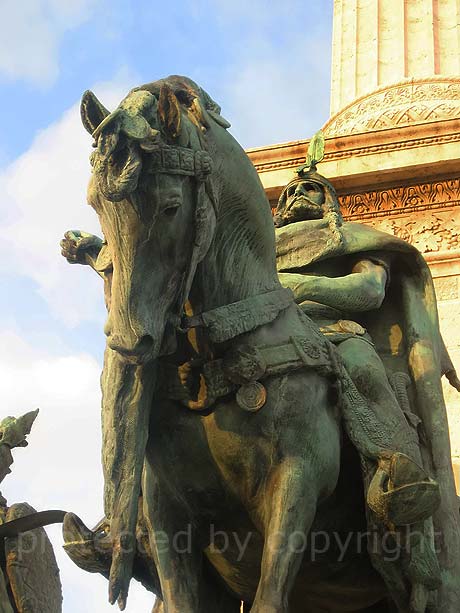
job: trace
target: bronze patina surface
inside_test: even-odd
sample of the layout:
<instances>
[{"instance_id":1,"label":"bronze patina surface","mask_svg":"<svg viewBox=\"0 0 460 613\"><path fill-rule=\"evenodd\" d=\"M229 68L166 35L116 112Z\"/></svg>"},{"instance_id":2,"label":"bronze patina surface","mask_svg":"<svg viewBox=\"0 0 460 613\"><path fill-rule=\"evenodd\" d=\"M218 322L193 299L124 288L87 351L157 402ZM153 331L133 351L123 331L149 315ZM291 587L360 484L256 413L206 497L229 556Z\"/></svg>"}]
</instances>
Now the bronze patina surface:
<instances>
[{"instance_id":1,"label":"bronze patina surface","mask_svg":"<svg viewBox=\"0 0 460 613\"><path fill-rule=\"evenodd\" d=\"M253 613L301 613L327 611L457 611L460 600L458 510L450 465L447 425L439 382L443 372L459 385L439 334L431 277L419 254L400 240L342 223L333 187L314 170L321 157L321 135L312 149L309 162L286 188L277 211L277 238L267 199L251 162L230 134L217 104L193 80L175 76L134 88L111 114L90 91L82 99L82 120L95 142L88 199L100 218L104 241L78 231L67 232L62 243L63 254L70 262L89 263L104 279L108 317L105 329L107 344L102 381L103 464L105 480L105 518L93 532L70 514L63 525L67 552L79 566L109 578L109 600L125 607L130 579L136 577L158 596L157 610L194 613L239 612L241 603Z\"/></svg>"}]
</instances>

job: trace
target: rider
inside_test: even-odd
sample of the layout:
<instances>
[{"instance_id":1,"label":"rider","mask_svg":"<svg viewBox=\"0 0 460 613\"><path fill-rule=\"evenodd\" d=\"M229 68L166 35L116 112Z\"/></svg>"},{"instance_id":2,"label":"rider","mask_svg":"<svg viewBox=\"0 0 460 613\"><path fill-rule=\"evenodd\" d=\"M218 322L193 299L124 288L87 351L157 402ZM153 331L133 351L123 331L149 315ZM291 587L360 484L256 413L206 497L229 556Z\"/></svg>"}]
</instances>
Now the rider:
<instances>
[{"instance_id":1,"label":"rider","mask_svg":"<svg viewBox=\"0 0 460 613\"><path fill-rule=\"evenodd\" d=\"M404 363L404 324L396 320L398 295L392 286L404 280L404 276L398 268L401 258L396 239L360 224L343 223L334 186L314 169L301 171L285 188L281 194L275 216L277 231L277 263L281 284L293 290L296 301L336 346L347 372L372 413L379 436L385 440L385 446L388 450L379 461L395 474L399 462L407 463L407 456L415 462L409 470L415 501L419 492L426 496L426 484L429 480L424 470L420 451L418 411L411 409L406 390L401 388L401 379L395 371L408 372L408 366ZM424 500L434 510L438 503L438 491L433 482L429 498ZM447 362L445 373L456 387L458 383L451 363ZM412 523L410 515L415 510L406 504L404 524ZM407 259L411 258L410 246L404 244ZM374 329L376 338L368 332L369 327ZM386 365L381 358L380 353L386 356ZM442 343L443 357L448 358Z\"/></svg>"},{"instance_id":2,"label":"rider","mask_svg":"<svg viewBox=\"0 0 460 613\"><path fill-rule=\"evenodd\" d=\"M433 590L439 582L439 568L431 545L433 525L430 519L440 503L440 483L442 509L456 507L445 492L454 491L446 416L440 381L443 373L460 392L460 384L440 335L432 279L425 261L415 248L397 238L364 225L343 221L334 187L311 166L307 171L304 166L282 191L275 215L277 242L277 266L281 283L293 290L296 301L334 345L357 393L356 401L343 402L345 428L364 461L368 505L382 523L391 526L412 525L422 536L419 549L411 559L431 567L422 579L412 576L412 585L418 581ZM374 444L374 457L370 458L368 440ZM369 484L372 475L376 462L379 468ZM425 468L431 473L434 479L428 478ZM353 413L351 421L346 413Z\"/></svg>"}]
</instances>

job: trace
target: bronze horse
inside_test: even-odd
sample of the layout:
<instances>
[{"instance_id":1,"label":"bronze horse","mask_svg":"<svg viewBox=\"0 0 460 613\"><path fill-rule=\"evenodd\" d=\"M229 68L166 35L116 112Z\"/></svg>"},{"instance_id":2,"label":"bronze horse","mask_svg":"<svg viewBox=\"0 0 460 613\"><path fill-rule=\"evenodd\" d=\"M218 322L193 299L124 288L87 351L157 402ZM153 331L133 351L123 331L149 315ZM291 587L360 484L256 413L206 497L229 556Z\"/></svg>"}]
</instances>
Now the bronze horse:
<instances>
[{"instance_id":1,"label":"bronze horse","mask_svg":"<svg viewBox=\"0 0 460 613\"><path fill-rule=\"evenodd\" d=\"M254 167L230 133L218 107L202 89L184 77L173 77L135 88L111 115L90 92L83 98L83 121L96 140L89 200L99 216L106 244L95 266L106 273L109 315L105 329L108 346L107 370L111 360L118 360L119 368L140 369L149 389L147 421L140 419L135 431L143 463L142 510L149 534L149 551L159 577L151 582L168 613L238 613L241 601L250 613L296 613L328 611L392 611L395 604L367 552L367 526L358 457L342 432L333 352L279 282L275 264L275 236L269 204ZM125 605L132 556L123 562L119 539L114 547L110 599ZM136 505L140 495L140 469L130 489ZM104 393L112 398L117 381L110 382L105 373ZM104 432L105 444L113 434Z\"/></svg>"}]
</instances>

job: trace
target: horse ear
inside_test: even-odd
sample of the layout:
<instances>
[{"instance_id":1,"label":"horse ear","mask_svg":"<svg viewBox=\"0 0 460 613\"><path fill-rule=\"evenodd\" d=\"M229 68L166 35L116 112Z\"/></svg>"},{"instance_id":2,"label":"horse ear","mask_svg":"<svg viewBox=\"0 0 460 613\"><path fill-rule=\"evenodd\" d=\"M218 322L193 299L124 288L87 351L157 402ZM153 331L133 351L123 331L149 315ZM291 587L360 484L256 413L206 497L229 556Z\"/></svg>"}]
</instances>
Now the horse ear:
<instances>
[{"instance_id":1,"label":"horse ear","mask_svg":"<svg viewBox=\"0 0 460 613\"><path fill-rule=\"evenodd\" d=\"M174 138L176 138L180 132L181 118L180 104L174 92L167 84L162 84L160 91L158 109L160 119L167 133Z\"/></svg>"},{"instance_id":2,"label":"horse ear","mask_svg":"<svg viewBox=\"0 0 460 613\"><path fill-rule=\"evenodd\" d=\"M82 122L86 130L92 135L99 125L110 113L99 101L93 92L87 90L83 95L80 107L80 110Z\"/></svg>"}]
</instances>

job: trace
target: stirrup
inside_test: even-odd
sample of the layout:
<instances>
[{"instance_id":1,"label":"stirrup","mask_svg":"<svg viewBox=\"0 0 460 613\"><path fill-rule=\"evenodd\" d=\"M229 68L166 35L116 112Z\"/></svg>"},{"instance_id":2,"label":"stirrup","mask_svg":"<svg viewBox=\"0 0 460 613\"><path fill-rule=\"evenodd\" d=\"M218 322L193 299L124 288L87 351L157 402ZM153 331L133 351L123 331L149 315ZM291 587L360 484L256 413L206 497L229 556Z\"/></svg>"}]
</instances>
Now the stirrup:
<instances>
[{"instance_id":1,"label":"stirrup","mask_svg":"<svg viewBox=\"0 0 460 613\"><path fill-rule=\"evenodd\" d=\"M439 486L437 482L428 477L425 471L405 454L397 452L387 456L382 456L379 460L378 468L370 484L367 495L367 503L370 508L384 524L397 526L413 524L424 520L432 516L440 504L440 497Z\"/></svg>"}]
</instances>

